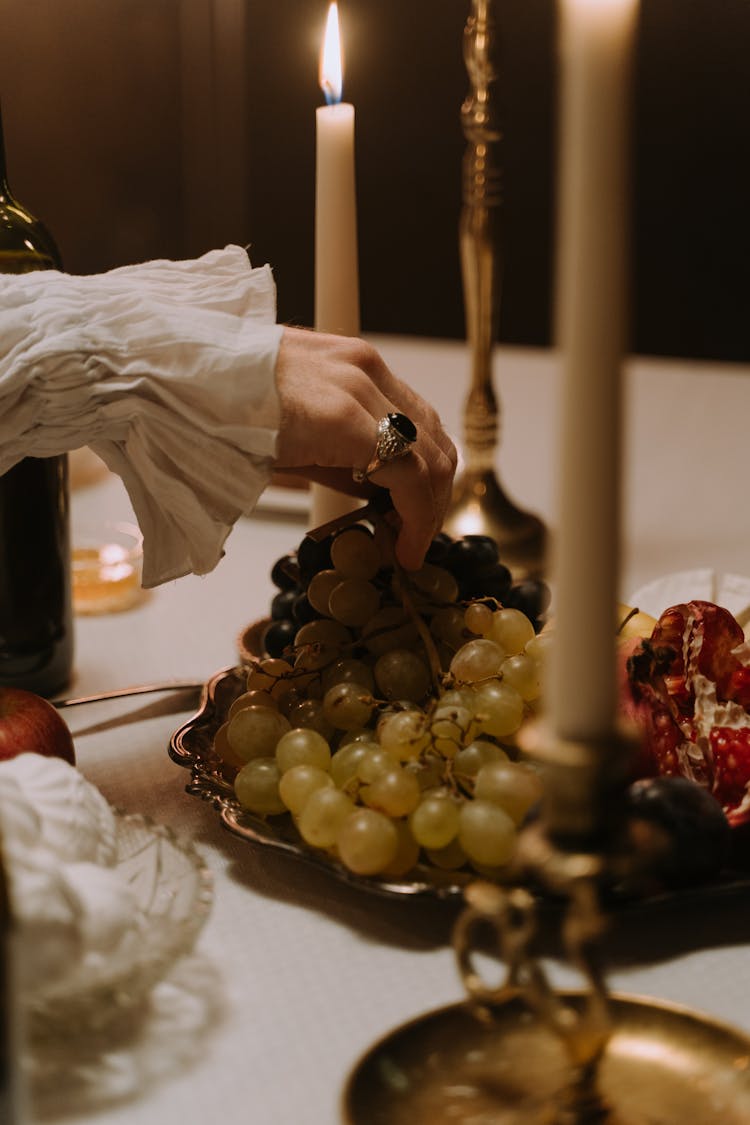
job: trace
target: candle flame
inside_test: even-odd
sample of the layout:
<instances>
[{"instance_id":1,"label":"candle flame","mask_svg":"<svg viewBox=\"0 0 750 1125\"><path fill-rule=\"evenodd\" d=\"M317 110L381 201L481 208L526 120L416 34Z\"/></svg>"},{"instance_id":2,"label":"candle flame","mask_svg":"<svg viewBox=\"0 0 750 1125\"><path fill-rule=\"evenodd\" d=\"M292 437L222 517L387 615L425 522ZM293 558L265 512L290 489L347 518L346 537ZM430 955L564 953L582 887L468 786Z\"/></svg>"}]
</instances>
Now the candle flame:
<instances>
[{"instance_id":1,"label":"candle flame","mask_svg":"<svg viewBox=\"0 0 750 1125\"><path fill-rule=\"evenodd\" d=\"M337 2L333 0L329 7L324 38L320 56L319 83L328 105L341 102L343 89L343 63Z\"/></svg>"}]
</instances>

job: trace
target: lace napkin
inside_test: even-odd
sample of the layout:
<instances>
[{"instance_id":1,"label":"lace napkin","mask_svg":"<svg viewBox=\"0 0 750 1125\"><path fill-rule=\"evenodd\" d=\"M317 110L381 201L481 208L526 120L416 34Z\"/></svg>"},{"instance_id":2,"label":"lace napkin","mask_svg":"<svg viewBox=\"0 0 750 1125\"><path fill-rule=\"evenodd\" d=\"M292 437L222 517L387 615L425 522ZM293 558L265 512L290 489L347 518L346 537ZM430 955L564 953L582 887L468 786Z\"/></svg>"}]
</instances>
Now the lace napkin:
<instances>
[{"instance_id":1,"label":"lace napkin","mask_svg":"<svg viewBox=\"0 0 750 1125\"><path fill-rule=\"evenodd\" d=\"M283 328L275 323L275 287L269 266L253 269L243 248L231 246L188 261L155 261L80 278L48 270L19 276L0 275L0 474L27 455L46 457L89 445L124 481L144 537L143 586L150 587L190 572L205 574L220 560L225 540L238 517L252 510L272 471L280 411L273 372Z\"/></svg>"}]
</instances>

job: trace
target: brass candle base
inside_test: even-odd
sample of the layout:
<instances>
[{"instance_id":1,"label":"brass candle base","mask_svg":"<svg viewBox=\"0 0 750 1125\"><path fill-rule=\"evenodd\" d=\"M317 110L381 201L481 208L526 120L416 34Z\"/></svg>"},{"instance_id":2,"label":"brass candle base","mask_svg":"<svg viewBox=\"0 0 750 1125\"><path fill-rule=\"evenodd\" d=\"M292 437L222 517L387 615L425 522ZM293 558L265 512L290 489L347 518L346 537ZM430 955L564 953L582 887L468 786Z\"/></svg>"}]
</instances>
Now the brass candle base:
<instances>
[{"instance_id":1,"label":"brass candle base","mask_svg":"<svg viewBox=\"0 0 750 1125\"><path fill-rule=\"evenodd\" d=\"M376 1045L357 1066L345 1091L343 1117L347 1125L552 1125L718 1125L739 1125L750 1120L749 1036L683 1008L637 997L610 996L612 1031L599 1073L600 1099L587 1109L577 1104L570 1084L570 1060L559 1038L517 997L491 1007L489 1025L478 1021L467 1003L446 1007L404 1025ZM583 1004L583 993L565 992L560 998L574 1008Z\"/></svg>"},{"instance_id":2,"label":"brass candle base","mask_svg":"<svg viewBox=\"0 0 750 1125\"><path fill-rule=\"evenodd\" d=\"M459 537L469 534L482 534L491 536L498 544L501 560L510 569L515 582L527 578L539 578L544 576L547 536L544 524L536 515L518 508L506 495L493 472L467 469L457 481L451 506L443 527L452 536Z\"/></svg>"}]
</instances>

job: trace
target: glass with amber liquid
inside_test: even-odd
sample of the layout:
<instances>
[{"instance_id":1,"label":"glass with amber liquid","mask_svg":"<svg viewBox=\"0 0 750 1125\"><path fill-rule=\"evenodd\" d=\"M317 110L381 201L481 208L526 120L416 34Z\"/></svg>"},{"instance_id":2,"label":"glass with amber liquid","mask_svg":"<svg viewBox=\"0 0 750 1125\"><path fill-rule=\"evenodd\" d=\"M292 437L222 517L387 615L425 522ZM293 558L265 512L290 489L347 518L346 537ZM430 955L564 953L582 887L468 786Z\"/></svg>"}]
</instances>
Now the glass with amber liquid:
<instances>
[{"instance_id":1,"label":"glass with amber liquid","mask_svg":"<svg viewBox=\"0 0 750 1125\"><path fill-rule=\"evenodd\" d=\"M0 686L19 686L47 696L53 694L67 685L72 671L73 643L69 526L69 501L67 456L40 459L28 457L0 477ZM41 222L13 197L7 179L2 119L0 111L0 272L21 273L42 269L61 268L59 255L54 241Z\"/></svg>"}]
</instances>

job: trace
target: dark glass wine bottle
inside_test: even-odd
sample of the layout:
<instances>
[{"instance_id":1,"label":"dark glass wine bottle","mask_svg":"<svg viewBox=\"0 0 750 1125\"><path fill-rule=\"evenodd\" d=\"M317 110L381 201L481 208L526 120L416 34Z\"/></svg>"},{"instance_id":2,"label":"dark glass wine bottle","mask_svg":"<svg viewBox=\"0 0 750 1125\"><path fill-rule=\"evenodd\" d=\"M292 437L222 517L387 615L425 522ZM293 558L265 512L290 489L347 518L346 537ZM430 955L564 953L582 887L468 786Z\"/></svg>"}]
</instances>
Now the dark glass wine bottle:
<instances>
[{"instance_id":1,"label":"dark glass wine bottle","mask_svg":"<svg viewBox=\"0 0 750 1125\"><path fill-rule=\"evenodd\" d=\"M73 643L67 456L40 459L28 457L0 477L0 686L18 686L48 696L67 685L72 671ZM18 273L61 266L56 245L44 226L12 196L7 180L2 122L0 111L0 272Z\"/></svg>"}]
</instances>

